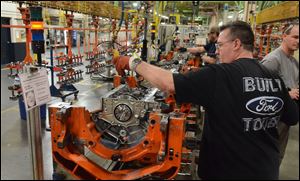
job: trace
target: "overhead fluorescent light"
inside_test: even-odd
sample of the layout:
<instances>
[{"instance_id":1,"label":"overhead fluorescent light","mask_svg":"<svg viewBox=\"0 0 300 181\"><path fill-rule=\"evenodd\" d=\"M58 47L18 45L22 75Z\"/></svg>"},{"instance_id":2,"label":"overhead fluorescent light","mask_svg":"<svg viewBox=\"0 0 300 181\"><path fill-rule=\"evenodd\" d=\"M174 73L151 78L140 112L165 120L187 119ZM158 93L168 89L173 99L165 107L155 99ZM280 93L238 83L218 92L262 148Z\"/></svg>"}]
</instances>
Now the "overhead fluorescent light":
<instances>
[{"instance_id":1,"label":"overhead fluorescent light","mask_svg":"<svg viewBox=\"0 0 300 181\"><path fill-rule=\"evenodd\" d=\"M138 4L135 2L134 4L133 2L133 7L137 7Z\"/></svg>"},{"instance_id":2,"label":"overhead fluorescent light","mask_svg":"<svg viewBox=\"0 0 300 181\"><path fill-rule=\"evenodd\" d=\"M221 22L219 22L218 26L222 26L223 24L222 20Z\"/></svg>"},{"instance_id":3,"label":"overhead fluorescent light","mask_svg":"<svg viewBox=\"0 0 300 181\"><path fill-rule=\"evenodd\" d=\"M231 19L233 18L233 15L228 15L228 18Z\"/></svg>"}]
</instances>

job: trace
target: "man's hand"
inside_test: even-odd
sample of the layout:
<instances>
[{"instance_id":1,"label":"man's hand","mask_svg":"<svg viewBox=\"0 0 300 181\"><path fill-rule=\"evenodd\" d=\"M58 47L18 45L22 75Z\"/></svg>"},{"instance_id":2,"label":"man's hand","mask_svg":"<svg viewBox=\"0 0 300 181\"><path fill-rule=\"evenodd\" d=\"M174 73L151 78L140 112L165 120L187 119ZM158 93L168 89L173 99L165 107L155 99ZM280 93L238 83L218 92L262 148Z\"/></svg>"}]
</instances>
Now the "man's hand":
<instances>
[{"instance_id":1,"label":"man's hand","mask_svg":"<svg viewBox=\"0 0 300 181\"><path fill-rule=\"evenodd\" d=\"M299 100L299 89L291 89L289 92L290 97L295 100Z\"/></svg>"},{"instance_id":2,"label":"man's hand","mask_svg":"<svg viewBox=\"0 0 300 181\"><path fill-rule=\"evenodd\" d=\"M120 56L113 58L113 64L114 64L117 71L119 75L124 76L125 74L125 70L130 70L129 65L129 61L130 57L128 56Z\"/></svg>"},{"instance_id":3,"label":"man's hand","mask_svg":"<svg viewBox=\"0 0 300 181\"><path fill-rule=\"evenodd\" d=\"M215 64L216 63L216 59L206 55L202 55L204 56L201 56L202 61L204 61L206 63L211 64Z\"/></svg>"}]
</instances>

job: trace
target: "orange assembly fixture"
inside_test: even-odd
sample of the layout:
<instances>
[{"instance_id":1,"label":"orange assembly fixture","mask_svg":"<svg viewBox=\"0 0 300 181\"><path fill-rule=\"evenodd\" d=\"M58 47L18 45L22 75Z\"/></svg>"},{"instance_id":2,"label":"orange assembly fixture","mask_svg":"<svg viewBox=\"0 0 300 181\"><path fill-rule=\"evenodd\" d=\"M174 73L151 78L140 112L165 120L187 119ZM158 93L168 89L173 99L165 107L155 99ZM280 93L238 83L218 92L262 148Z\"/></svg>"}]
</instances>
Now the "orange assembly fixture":
<instances>
[{"instance_id":1,"label":"orange assembly fixture","mask_svg":"<svg viewBox=\"0 0 300 181\"><path fill-rule=\"evenodd\" d=\"M52 151L52 155L55 162L70 173L73 176L78 179L107 180L123 180L160 178L161 179L172 179L178 174L182 162L181 155L186 152L183 145L186 133L185 126L187 122L186 118L188 114L178 111L166 113L161 113L159 103L151 100L148 96L157 93L155 88L150 88L139 92L139 87L133 89L126 85L120 85L102 97L102 110L98 110L91 113L83 107L69 105L58 103L49 107L49 117L51 129ZM86 149L101 159L103 163L108 162L117 163L121 163L123 167L115 167L112 169L108 169L103 165L91 159L85 151ZM165 101L171 104L175 104L173 94Z\"/></svg>"},{"instance_id":2,"label":"orange assembly fixture","mask_svg":"<svg viewBox=\"0 0 300 181\"><path fill-rule=\"evenodd\" d=\"M169 124L166 132L162 132L161 114L157 113L151 113L149 118L151 122L144 139L137 145L131 148L125 148L118 150L110 149L100 143L102 135L96 130L97 125L92 120L89 112L82 107L71 107L66 109L57 107L51 107L50 110L52 146L52 151L54 160L76 177L80 179L88 179L123 180L137 179L150 174L154 174L163 178L171 178L175 177L179 169L181 157L182 142L177 140L182 140L184 136L184 115L179 113L177 117L170 117ZM140 165L144 165L144 167L113 171L108 171L91 161L79 152L84 146L88 147L94 153L102 158L125 162L135 161ZM75 144L75 140L81 140L81 143Z\"/></svg>"},{"instance_id":3,"label":"orange assembly fixture","mask_svg":"<svg viewBox=\"0 0 300 181\"><path fill-rule=\"evenodd\" d=\"M121 85L121 76L119 75L114 75L113 83L114 87L115 88Z\"/></svg>"},{"instance_id":4,"label":"orange assembly fixture","mask_svg":"<svg viewBox=\"0 0 300 181\"><path fill-rule=\"evenodd\" d=\"M126 79L127 84L130 88L134 88L137 87L137 82L134 76L127 76Z\"/></svg>"}]
</instances>

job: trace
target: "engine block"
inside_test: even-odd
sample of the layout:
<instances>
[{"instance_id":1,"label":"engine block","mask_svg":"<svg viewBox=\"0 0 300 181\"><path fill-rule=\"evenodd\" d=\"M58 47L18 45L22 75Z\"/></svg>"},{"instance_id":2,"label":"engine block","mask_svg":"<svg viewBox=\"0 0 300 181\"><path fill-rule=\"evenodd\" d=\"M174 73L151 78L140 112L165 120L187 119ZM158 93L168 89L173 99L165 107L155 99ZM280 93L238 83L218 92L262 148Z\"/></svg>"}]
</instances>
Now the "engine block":
<instances>
[{"instance_id":1,"label":"engine block","mask_svg":"<svg viewBox=\"0 0 300 181\"><path fill-rule=\"evenodd\" d=\"M139 88L129 89L126 85L122 85L117 88L113 90L106 95L102 99L102 111L98 115L93 118L96 123L96 128L102 135L101 143L109 148L114 149L130 148L136 145L142 141L147 132L148 126L148 121L147 119L149 115L148 113L154 110L159 111L160 107L159 103L154 101L154 96L157 91L157 88L145 89Z\"/></svg>"}]
</instances>

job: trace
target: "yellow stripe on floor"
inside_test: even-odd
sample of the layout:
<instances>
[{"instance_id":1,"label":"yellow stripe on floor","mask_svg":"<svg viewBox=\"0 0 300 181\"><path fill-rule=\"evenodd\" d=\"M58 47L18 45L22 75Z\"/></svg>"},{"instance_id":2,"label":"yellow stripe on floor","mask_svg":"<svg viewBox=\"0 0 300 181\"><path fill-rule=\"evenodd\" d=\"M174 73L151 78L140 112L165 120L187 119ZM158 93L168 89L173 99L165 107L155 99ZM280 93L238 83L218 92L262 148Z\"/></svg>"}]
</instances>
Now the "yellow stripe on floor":
<instances>
[{"instance_id":1,"label":"yellow stripe on floor","mask_svg":"<svg viewBox=\"0 0 300 181\"><path fill-rule=\"evenodd\" d=\"M2 70L9 70L9 68L5 67L3 68L0 69Z\"/></svg>"},{"instance_id":2,"label":"yellow stripe on floor","mask_svg":"<svg viewBox=\"0 0 300 181\"><path fill-rule=\"evenodd\" d=\"M2 109L1 114L11 111L15 111L20 109L18 107L20 106L17 105L3 110Z\"/></svg>"}]
</instances>

